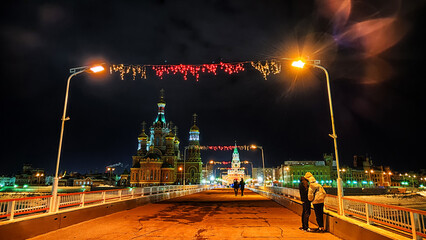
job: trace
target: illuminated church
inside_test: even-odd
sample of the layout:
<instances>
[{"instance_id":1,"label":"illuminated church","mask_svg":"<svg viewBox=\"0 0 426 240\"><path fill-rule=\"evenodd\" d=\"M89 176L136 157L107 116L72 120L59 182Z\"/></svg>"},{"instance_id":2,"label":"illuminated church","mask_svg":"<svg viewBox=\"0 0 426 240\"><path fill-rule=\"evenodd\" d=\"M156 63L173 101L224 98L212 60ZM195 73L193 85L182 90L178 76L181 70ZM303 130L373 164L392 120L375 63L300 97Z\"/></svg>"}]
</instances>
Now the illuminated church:
<instances>
[{"instance_id":1,"label":"illuminated church","mask_svg":"<svg viewBox=\"0 0 426 240\"><path fill-rule=\"evenodd\" d=\"M180 142L177 133L177 127L171 122L166 122L165 115L165 109L166 103L164 99L164 90L160 90L160 99L157 104L158 108L157 116L151 127L148 130L148 136L145 132L145 122L142 123L142 131L138 138L138 147L137 154L133 157L133 162L130 174L130 185L139 187L144 186L161 185L182 184L184 180L186 184L199 184L202 167L201 157L199 147L199 130L195 123L196 120L194 116L194 124L190 130L189 146L184 149L185 165L179 146ZM185 155L188 150L188 156Z\"/></svg>"}]
</instances>

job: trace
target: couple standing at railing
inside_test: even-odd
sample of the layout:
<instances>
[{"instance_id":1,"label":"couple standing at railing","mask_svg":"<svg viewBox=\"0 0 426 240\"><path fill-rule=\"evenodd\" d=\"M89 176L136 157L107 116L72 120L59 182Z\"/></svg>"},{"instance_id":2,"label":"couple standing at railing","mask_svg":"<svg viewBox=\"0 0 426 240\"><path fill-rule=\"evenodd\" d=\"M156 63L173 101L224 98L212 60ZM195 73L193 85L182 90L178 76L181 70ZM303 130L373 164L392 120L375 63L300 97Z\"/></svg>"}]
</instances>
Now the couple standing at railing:
<instances>
[{"instance_id":1,"label":"couple standing at railing","mask_svg":"<svg viewBox=\"0 0 426 240\"><path fill-rule=\"evenodd\" d=\"M309 232L321 232L319 233L325 232L323 219L324 203L326 193L323 187L319 184L311 173L307 172L304 176L301 177L299 187L300 196L302 203L303 208L302 215L302 225L299 229ZM318 229L313 229L309 228L309 218L311 211L311 202L314 208L316 219L318 225Z\"/></svg>"}]
</instances>

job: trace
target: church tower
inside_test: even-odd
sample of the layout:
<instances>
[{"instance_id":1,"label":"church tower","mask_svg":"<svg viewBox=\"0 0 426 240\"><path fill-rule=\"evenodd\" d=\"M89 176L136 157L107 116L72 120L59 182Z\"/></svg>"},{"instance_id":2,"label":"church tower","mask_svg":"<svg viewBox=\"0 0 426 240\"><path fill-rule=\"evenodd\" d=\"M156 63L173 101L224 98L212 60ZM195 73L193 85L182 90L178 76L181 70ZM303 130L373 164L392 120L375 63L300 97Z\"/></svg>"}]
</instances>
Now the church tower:
<instances>
[{"instance_id":1,"label":"church tower","mask_svg":"<svg viewBox=\"0 0 426 240\"><path fill-rule=\"evenodd\" d=\"M236 143L235 142L235 146L232 158L232 168L235 169L239 169L240 167L240 163L241 165L240 161L239 154Z\"/></svg>"},{"instance_id":2,"label":"church tower","mask_svg":"<svg viewBox=\"0 0 426 240\"><path fill-rule=\"evenodd\" d=\"M235 143L234 150L232 156L231 168L229 169L228 170L228 174L226 175L222 175L222 179L225 180L223 181L229 184L232 184L234 180L240 181L241 178L245 178L249 176L245 176L245 168L241 168L241 164L238 150L238 146L237 145L235 141Z\"/></svg>"},{"instance_id":3,"label":"church tower","mask_svg":"<svg viewBox=\"0 0 426 240\"><path fill-rule=\"evenodd\" d=\"M199 138L200 132L198 126L196 125L197 121L197 114L193 114L193 125L190 129L189 134L188 157L187 157L185 166L185 170L186 181L190 184L200 184L201 180L202 163L200 151L200 145Z\"/></svg>"}]
</instances>

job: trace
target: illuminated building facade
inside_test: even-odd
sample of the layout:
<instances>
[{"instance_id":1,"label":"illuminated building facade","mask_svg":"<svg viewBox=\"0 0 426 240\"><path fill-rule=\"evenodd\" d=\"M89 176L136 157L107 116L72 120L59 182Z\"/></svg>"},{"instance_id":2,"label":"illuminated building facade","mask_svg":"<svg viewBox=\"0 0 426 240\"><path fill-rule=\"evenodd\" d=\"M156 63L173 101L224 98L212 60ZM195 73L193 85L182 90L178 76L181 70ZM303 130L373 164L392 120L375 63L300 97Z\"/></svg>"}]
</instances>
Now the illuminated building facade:
<instances>
[{"instance_id":1,"label":"illuminated building facade","mask_svg":"<svg viewBox=\"0 0 426 240\"><path fill-rule=\"evenodd\" d=\"M149 129L149 137L145 132L145 123L142 124L143 126L141 134L138 137L138 148L136 156L133 156L133 162L130 174L130 186L144 186L157 185L174 184L177 180L176 170L177 163L180 159L179 143L179 139L177 136L177 127L173 126L172 122L167 123L165 117L165 109L166 103L164 99L164 90L160 90L160 101L157 103L158 109L157 117Z\"/></svg>"},{"instance_id":2,"label":"illuminated building facade","mask_svg":"<svg viewBox=\"0 0 426 240\"><path fill-rule=\"evenodd\" d=\"M241 168L241 164L239 156L238 148L237 147L235 143L235 146L232 157L231 168L227 170L227 175L223 175L222 177L224 181L228 184L232 184L236 178L237 182L241 180L241 178L246 178L245 173L245 169L243 168Z\"/></svg>"},{"instance_id":3,"label":"illuminated building facade","mask_svg":"<svg viewBox=\"0 0 426 240\"><path fill-rule=\"evenodd\" d=\"M18 185L46 185L45 182L45 178L46 176L44 170L45 169L39 168L36 169L31 166L31 164L24 164L23 168L22 173L15 176L15 183Z\"/></svg>"}]
</instances>

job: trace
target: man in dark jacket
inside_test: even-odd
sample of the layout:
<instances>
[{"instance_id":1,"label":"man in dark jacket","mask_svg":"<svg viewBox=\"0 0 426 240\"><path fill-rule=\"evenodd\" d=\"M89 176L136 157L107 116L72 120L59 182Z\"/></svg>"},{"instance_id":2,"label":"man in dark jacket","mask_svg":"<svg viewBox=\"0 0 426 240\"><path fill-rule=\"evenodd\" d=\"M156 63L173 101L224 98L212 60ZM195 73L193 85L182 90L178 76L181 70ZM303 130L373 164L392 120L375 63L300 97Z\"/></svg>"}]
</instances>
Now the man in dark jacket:
<instances>
[{"instance_id":1,"label":"man in dark jacket","mask_svg":"<svg viewBox=\"0 0 426 240\"><path fill-rule=\"evenodd\" d=\"M300 179L299 188L300 196L302 203L303 208L302 213L302 227L298 229L300 229L306 231L312 231L309 227L309 218L311 210L311 203L308 198L309 182L306 178L302 176Z\"/></svg>"},{"instance_id":2,"label":"man in dark jacket","mask_svg":"<svg viewBox=\"0 0 426 240\"><path fill-rule=\"evenodd\" d=\"M243 196L244 189L245 187L245 183L243 178L241 178L241 181L239 183L241 191L241 196Z\"/></svg>"},{"instance_id":3,"label":"man in dark jacket","mask_svg":"<svg viewBox=\"0 0 426 240\"><path fill-rule=\"evenodd\" d=\"M237 179L234 179L233 185L235 196L239 195L238 194L239 184Z\"/></svg>"}]
</instances>

